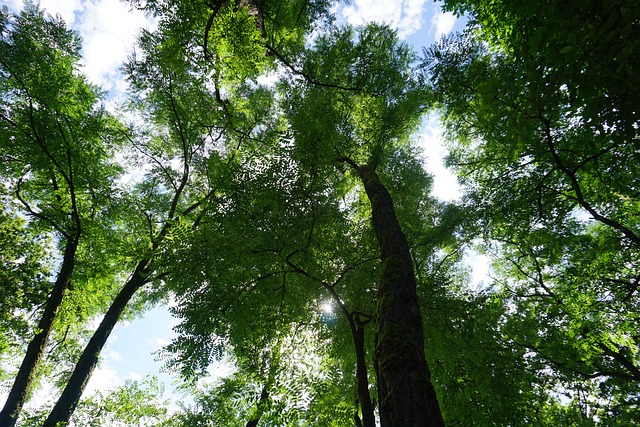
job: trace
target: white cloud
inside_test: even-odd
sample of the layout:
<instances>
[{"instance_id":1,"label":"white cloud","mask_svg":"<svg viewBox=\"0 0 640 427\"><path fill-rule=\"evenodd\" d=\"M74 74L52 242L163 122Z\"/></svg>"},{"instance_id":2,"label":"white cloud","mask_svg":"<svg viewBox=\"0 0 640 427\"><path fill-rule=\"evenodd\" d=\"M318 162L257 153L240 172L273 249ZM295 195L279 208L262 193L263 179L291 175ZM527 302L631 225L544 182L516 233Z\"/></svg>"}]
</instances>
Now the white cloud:
<instances>
[{"instance_id":1,"label":"white cloud","mask_svg":"<svg viewBox=\"0 0 640 427\"><path fill-rule=\"evenodd\" d=\"M452 31L457 19L453 13L449 12L442 12L438 10L433 16L431 22L431 29L435 32L434 36L436 40L440 39L444 35L448 34Z\"/></svg>"},{"instance_id":2,"label":"white cloud","mask_svg":"<svg viewBox=\"0 0 640 427\"><path fill-rule=\"evenodd\" d=\"M485 254L481 254L474 250L469 249L463 257L463 263L471 268L471 280L468 286L473 290L479 291L488 286L487 281L491 281L491 258Z\"/></svg>"},{"instance_id":3,"label":"white cloud","mask_svg":"<svg viewBox=\"0 0 640 427\"><path fill-rule=\"evenodd\" d=\"M135 381L139 381L142 380L143 377L138 373L134 372L130 372L127 376L127 379Z\"/></svg>"},{"instance_id":4,"label":"white cloud","mask_svg":"<svg viewBox=\"0 0 640 427\"><path fill-rule=\"evenodd\" d=\"M67 26L77 31L83 39L83 71L91 81L106 90L113 90L117 94L122 93L125 87L119 72L119 68L133 49L140 28L151 28L155 25L154 21L144 16L142 12L133 10L119 0L40 0L40 6L47 13L54 16L58 15L66 22ZM6 4L15 13L23 8L23 0L7 0Z\"/></svg>"},{"instance_id":5,"label":"white cloud","mask_svg":"<svg viewBox=\"0 0 640 427\"><path fill-rule=\"evenodd\" d=\"M117 351L111 350L109 350L105 352L105 357L109 359L113 360L117 362L122 362L125 360L123 356L119 353Z\"/></svg>"},{"instance_id":6,"label":"white cloud","mask_svg":"<svg viewBox=\"0 0 640 427\"><path fill-rule=\"evenodd\" d=\"M278 72L270 72L272 73L265 74L261 74L256 80L258 84L266 87L273 88L277 82L278 80L282 75L282 73Z\"/></svg>"},{"instance_id":7,"label":"white cloud","mask_svg":"<svg viewBox=\"0 0 640 427\"><path fill-rule=\"evenodd\" d=\"M154 349L153 351L157 350L169 344L169 341L163 338L157 337L153 337L155 338L151 338L147 339L147 343Z\"/></svg>"},{"instance_id":8,"label":"white cloud","mask_svg":"<svg viewBox=\"0 0 640 427\"><path fill-rule=\"evenodd\" d=\"M72 26L76 19L76 13L81 7L81 0L40 0L40 9L44 11L46 15L59 16L66 22L68 26ZM17 13L24 9L24 0L5 0L4 4L8 7L11 12Z\"/></svg>"},{"instance_id":9,"label":"white cloud","mask_svg":"<svg viewBox=\"0 0 640 427\"><path fill-rule=\"evenodd\" d=\"M23 4L24 4L23 0L5 0L4 3L9 9L12 12L17 12L23 9Z\"/></svg>"},{"instance_id":10,"label":"white cloud","mask_svg":"<svg viewBox=\"0 0 640 427\"><path fill-rule=\"evenodd\" d=\"M208 376L201 381L208 382L212 382L220 378L228 377L236 371L236 368L231 361L224 359L219 361L215 361L210 364L207 370Z\"/></svg>"},{"instance_id":11,"label":"white cloud","mask_svg":"<svg viewBox=\"0 0 640 427\"><path fill-rule=\"evenodd\" d=\"M34 409L49 406L56 400L59 394L55 387L53 382L49 381L42 381L34 391L32 395L28 401L25 405L25 408L29 408Z\"/></svg>"},{"instance_id":12,"label":"white cloud","mask_svg":"<svg viewBox=\"0 0 640 427\"><path fill-rule=\"evenodd\" d=\"M103 391L117 387L124 384L124 379L118 375L117 371L109 366L107 363L103 363L97 367L92 374L88 382L83 396L88 396L99 390Z\"/></svg>"},{"instance_id":13,"label":"white cloud","mask_svg":"<svg viewBox=\"0 0 640 427\"><path fill-rule=\"evenodd\" d=\"M398 30L398 36L402 39L407 37L421 29L423 24L422 19L424 11L426 0L354 0L353 5L345 6L342 10L342 14L351 25L362 25L368 22L374 22L385 23Z\"/></svg>"},{"instance_id":14,"label":"white cloud","mask_svg":"<svg viewBox=\"0 0 640 427\"><path fill-rule=\"evenodd\" d=\"M76 17L76 11L81 8L81 0L40 0L40 7L53 16L60 15L64 20L68 26L72 26L74 24ZM22 1L18 2L14 1L13 3L20 3L18 9L22 9Z\"/></svg>"},{"instance_id":15,"label":"white cloud","mask_svg":"<svg viewBox=\"0 0 640 427\"><path fill-rule=\"evenodd\" d=\"M419 142L426 156L426 170L433 175L434 179L432 191L432 195L442 200L451 201L458 200L461 196L461 189L456 177L452 172L444 166L444 161L447 151L443 143L442 127L439 123L438 117L428 117L419 137Z\"/></svg>"},{"instance_id":16,"label":"white cloud","mask_svg":"<svg viewBox=\"0 0 640 427\"><path fill-rule=\"evenodd\" d=\"M152 27L153 23L139 11L131 10L119 0L95 0L83 2L83 12L77 27L83 39L83 57L84 71L92 81L107 90L116 88L121 89L119 72L119 68L133 49L137 35L141 27Z\"/></svg>"}]
</instances>

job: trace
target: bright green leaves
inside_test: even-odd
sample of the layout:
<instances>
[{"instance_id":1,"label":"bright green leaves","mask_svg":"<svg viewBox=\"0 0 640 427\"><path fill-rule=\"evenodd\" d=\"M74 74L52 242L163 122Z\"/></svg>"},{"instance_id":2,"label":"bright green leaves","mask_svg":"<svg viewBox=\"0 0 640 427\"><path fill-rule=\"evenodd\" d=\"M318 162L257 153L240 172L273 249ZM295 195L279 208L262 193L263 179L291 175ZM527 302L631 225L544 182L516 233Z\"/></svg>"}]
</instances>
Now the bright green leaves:
<instances>
[{"instance_id":1,"label":"bright green leaves","mask_svg":"<svg viewBox=\"0 0 640 427\"><path fill-rule=\"evenodd\" d=\"M317 336L317 326L299 324L295 325L279 325L280 335L265 348L256 348L254 352L235 359L236 371L227 377L216 380L213 384L199 387L194 394L196 403L176 415L176 419L213 423L227 426L272 425L284 426L347 425L353 418L353 405L343 396L349 387L349 376L340 370L337 360L325 353L327 342Z\"/></svg>"},{"instance_id":2,"label":"bright green leaves","mask_svg":"<svg viewBox=\"0 0 640 427\"><path fill-rule=\"evenodd\" d=\"M22 348L29 333L30 325L29 316L41 303L49 289L48 277L50 273L51 266L50 253L46 248L52 244L48 236L39 236L25 221L13 212L3 210L0 214L0 245L3 249L0 254L0 282L3 290L0 299L0 329L4 332L0 341L0 354L5 355L12 349ZM2 197L2 204L6 202Z\"/></svg>"},{"instance_id":3,"label":"bright green leaves","mask_svg":"<svg viewBox=\"0 0 640 427\"><path fill-rule=\"evenodd\" d=\"M477 213L487 247L499 256L493 272L505 293L501 297L507 310L499 328L507 343L528 349L525 369L549 368L547 390L570 389L571 405L550 406L549 412L568 421L580 409L590 422L606 426L615 413L626 417L623 401L635 407L640 362L637 335L632 330L638 316L637 280L639 269L637 153L638 120L633 79L621 78L622 68L636 69L638 64L626 56L638 50L638 44L629 42L624 35L637 24L638 10L626 2L582 2L567 9L567 3L547 2L543 14L539 7L516 2L484 4L473 2L449 2L450 7L472 13L473 35L452 38L428 52L427 69L442 109L453 151L449 161L470 189L465 200Z\"/></svg>"},{"instance_id":4,"label":"bright green leaves","mask_svg":"<svg viewBox=\"0 0 640 427\"><path fill-rule=\"evenodd\" d=\"M377 166L394 144L402 144L410 132L414 130L423 105L419 86L409 73L413 56L409 48L398 41L395 32L385 27L370 25L357 32L350 28L340 29L318 38L314 47L309 51L303 66L305 79L291 78L287 84L285 106L295 140L299 159L304 162L313 162L318 168L339 164L345 157L359 163L370 163Z\"/></svg>"},{"instance_id":5,"label":"bright green leaves","mask_svg":"<svg viewBox=\"0 0 640 427\"><path fill-rule=\"evenodd\" d=\"M138 381L127 380L124 385L105 392L101 391L81 402L72 421L76 425L81 426L124 425L165 425L160 423L166 419L168 411L167 407L168 401L161 399L165 388L155 377L148 377Z\"/></svg>"},{"instance_id":6,"label":"bright green leaves","mask_svg":"<svg viewBox=\"0 0 640 427\"><path fill-rule=\"evenodd\" d=\"M119 140L113 137L112 121L99 105L99 93L77 71L79 43L77 35L66 29L62 22L47 19L32 5L27 5L27 9L11 23L10 30L0 42L3 57L0 67L4 76L0 96L2 100L2 122L0 129L2 136L3 175L14 179L14 190L26 209L63 234L73 233L80 216L88 217L96 206L104 204L109 195L110 182L119 171L108 159ZM33 67L34 62L41 66Z\"/></svg>"},{"instance_id":7,"label":"bright green leaves","mask_svg":"<svg viewBox=\"0 0 640 427\"><path fill-rule=\"evenodd\" d=\"M12 204L20 208L29 221L29 228L33 234L33 244L55 236L61 239L60 247L70 240L79 246L75 261L77 269L74 279L76 292L95 285L90 284L93 279L109 281L113 274L112 266L116 259L106 260L104 254L114 249L114 181L120 170L111 157L121 141L116 133L118 123L99 106L100 93L77 71L80 45L78 36L66 28L63 22L46 16L33 4L28 3L20 15L9 17L0 44L0 69L3 74L0 96L0 154L3 160L1 170L3 185L13 198ZM89 313L94 313L99 306L86 307ZM21 280L21 286L28 287L29 280ZM91 295L100 295L93 287Z\"/></svg>"},{"instance_id":8,"label":"bright green leaves","mask_svg":"<svg viewBox=\"0 0 640 427\"><path fill-rule=\"evenodd\" d=\"M72 96L76 93L80 94L84 92L81 87L69 85L68 81L75 70L80 56L80 40L78 35L66 28L65 23L59 20L47 19L37 7L29 2L24 11L13 19L9 18L10 24L3 28L2 50L3 49L2 61L3 75L13 80L9 82L2 81L3 87L16 86L25 91L36 88L32 101L56 110L64 107L74 109L77 103L64 104L64 97ZM40 63L40 67L28 67L24 64L35 64Z\"/></svg>"},{"instance_id":9,"label":"bright green leaves","mask_svg":"<svg viewBox=\"0 0 640 427\"><path fill-rule=\"evenodd\" d=\"M123 385L116 387L111 387L107 390L99 390L80 402L68 425L75 427L97 427L105 425L116 426L165 426L170 425L171 419L168 414L169 401L163 399L164 387L155 377L147 377L140 380L126 380ZM26 409L23 420L23 425L42 425L49 409L39 408L35 409Z\"/></svg>"},{"instance_id":10,"label":"bright green leaves","mask_svg":"<svg viewBox=\"0 0 640 427\"><path fill-rule=\"evenodd\" d=\"M329 19L329 9L331 2L324 0L311 1L297 0L284 0L267 2L216 0L209 2L194 2L178 0L146 1L131 0L134 5L160 18L160 26L172 44L186 48L197 61L211 67L219 85L232 86L250 79L254 79L273 65L273 58L268 55L269 50L285 56L296 53L304 47L305 37L311 29Z\"/></svg>"},{"instance_id":11,"label":"bright green leaves","mask_svg":"<svg viewBox=\"0 0 640 427\"><path fill-rule=\"evenodd\" d=\"M30 308L19 301L11 301L15 306L3 307L3 312L14 312L18 320L27 315L40 319L30 324L29 344L0 417L2 425L14 425L28 394L43 371L53 380L77 354L77 340L83 333L87 320L101 311L119 273L117 251L109 251L117 246L117 222L115 213L115 179L121 170L113 160L114 151L121 141L117 131L120 125L99 106L101 94L78 72L79 38L59 20L46 16L29 1L21 14L5 17L0 45L0 73L3 77L0 86L0 156L3 160L0 172L3 187L13 198L11 205L17 206L33 231L35 244L45 239L56 239L58 248L56 273ZM33 283L29 280L20 280L16 285L25 292ZM44 365L45 351L53 352Z\"/></svg>"},{"instance_id":12,"label":"bright green leaves","mask_svg":"<svg viewBox=\"0 0 640 427\"><path fill-rule=\"evenodd\" d=\"M231 2L220 2L224 3L213 18L215 12L211 11L211 26L208 33L206 56L216 63L216 69L220 71L219 79L226 83L233 83L249 77L258 76L268 66L268 59L265 53L260 25L257 21L263 19L258 10L250 11L251 6L238 8ZM254 16L249 15L253 12Z\"/></svg>"}]
</instances>

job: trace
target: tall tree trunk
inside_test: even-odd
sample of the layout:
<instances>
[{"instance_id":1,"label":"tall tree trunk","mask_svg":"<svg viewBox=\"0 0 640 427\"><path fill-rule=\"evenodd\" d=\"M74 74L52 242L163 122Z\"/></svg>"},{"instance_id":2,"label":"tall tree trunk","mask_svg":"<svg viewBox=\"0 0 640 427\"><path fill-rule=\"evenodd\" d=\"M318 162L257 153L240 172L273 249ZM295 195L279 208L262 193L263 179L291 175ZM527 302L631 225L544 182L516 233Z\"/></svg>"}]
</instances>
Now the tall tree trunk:
<instances>
[{"instance_id":1,"label":"tall tree trunk","mask_svg":"<svg viewBox=\"0 0 640 427\"><path fill-rule=\"evenodd\" d=\"M374 410L369 391L369 386L365 355L365 349L364 330L363 326L356 325L352 331L356 354L356 372L357 380L358 398L362 414L362 427L376 427Z\"/></svg>"},{"instance_id":2,"label":"tall tree trunk","mask_svg":"<svg viewBox=\"0 0 640 427\"><path fill-rule=\"evenodd\" d=\"M422 321L416 289L416 281L407 240L398 222L393 205L392 198L372 166L365 165L356 168L371 204L373 225L380 247L382 265L380 286L378 296L376 339L374 362L378 381L380 421L382 427L444 427L443 421L435 391L430 379L430 374L424 352L424 339Z\"/></svg>"},{"instance_id":3,"label":"tall tree trunk","mask_svg":"<svg viewBox=\"0 0 640 427\"><path fill-rule=\"evenodd\" d=\"M78 245L78 240L77 236L67 241L61 266L53 288L46 302L42 316L37 326L37 332L29 344L26 353L0 415L0 427L13 427L24 404L36 370L42 358L57 313L61 305L65 293L69 286L75 263L75 256Z\"/></svg>"},{"instance_id":4,"label":"tall tree trunk","mask_svg":"<svg viewBox=\"0 0 640 427\"><path fill-rule=\"evenodd\" d=\"M246 423L246 427L257 427L263 413L269 397L268 388L267 384L265 384L262 389L260 397L257 403L257 411L254 417Z\"/></svg>"},{"instance_id":5,"label":"tall tree trunk","mask_svg":"<svg viewBox=\"0 0 640 427\"><path fill-rule=\"evenodd\" d=\"M140 262L131 277L121 290L114 300L99 326L82 353L66 386L51 412L45 421L42 427L56 427L57 422L66 425L74 411L89 380L91 375L99 360L100 353L118 320L136 291L146 283L146 267L149 261L145 260Z\"/></svg>"},{"instance_id":6,"label":"tall tree trunk","mask_svg":"<svg viewBox=\"0 0 640 427\"><path fill-rule=\"evenodd\" d=\"M333 286L325 284L325 288L327 289L347 320L354 343L354 347L356 356L356 374L358 399L356 404L361 409L362 415L362 420L356 412L354 420L357 427L376 427L374 409L369 391L369 385L367 368L366 363L366 355L364 333L364 324L360 321L358 316L352 313L343 302Z\"/></svg>"}]
</instances>

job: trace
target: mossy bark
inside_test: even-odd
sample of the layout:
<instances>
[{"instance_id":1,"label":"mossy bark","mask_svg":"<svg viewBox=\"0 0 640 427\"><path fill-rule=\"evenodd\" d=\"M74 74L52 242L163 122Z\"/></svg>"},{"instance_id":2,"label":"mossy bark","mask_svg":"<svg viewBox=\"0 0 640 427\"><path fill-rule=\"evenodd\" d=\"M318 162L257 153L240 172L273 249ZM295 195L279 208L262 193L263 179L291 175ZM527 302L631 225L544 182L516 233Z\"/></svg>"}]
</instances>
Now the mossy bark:
<instances>
[{"instance_id":1,"label":"mossy bark","mask_svg":"<svg viewBox=\"0 0 640 427\"><path fill-rule=\"evenodd\" d=\"M374 359L378 385L380 422L382 427L443 427L444 425L436 394L430 379L430 373L424 354L424 338L422 321L416 289L416 281L407 239L399 224L393 205L393 199L373 168L367 165L356 168L371 204L373 226L379 243L382 265L377 311L376 340Z\"/></svg>"}]
</instances>

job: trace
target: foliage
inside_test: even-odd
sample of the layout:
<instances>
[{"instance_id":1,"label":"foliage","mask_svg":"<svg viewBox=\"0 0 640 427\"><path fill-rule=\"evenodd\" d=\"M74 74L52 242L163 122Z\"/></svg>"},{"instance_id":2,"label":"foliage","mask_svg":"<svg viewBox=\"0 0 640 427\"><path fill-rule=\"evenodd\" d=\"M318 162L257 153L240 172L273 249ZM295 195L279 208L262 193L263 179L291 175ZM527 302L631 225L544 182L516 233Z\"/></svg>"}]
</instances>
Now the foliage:
<instances>
[{"instance_id":1,"label":"foliage","mask_svg":"<svg viewBox=\"0 0 640 427\"><path fill-rule=\"evenodd\" d=\"M181 0L130 0L132 5L158 18L160 28L169 38L171 45L185 47L198 63L207 63L213 66L213 83L226 90L248 79L254 79L274 65L274 55L284 58L297 53L304 45L306 35L317 28L321 28L332 21L329 11L332 2L327 0L284 0L267 2L218 0L208 2L193 2Z\"/></svg>"},{"instance_id":2,"label":"foliage","mask_svg":"<svg viewBox=\"0 0 640 427\"><path fill-rule=\"evenodd\" d=\"M57 18L47 17L29 1L20 15L0 14L0 266L0 359L3 363L23 351L60 272L69 272L46 349L48 362L39 372L62 388L88 334L88 320L114 307L117 296L131 292L110 324L170 298L178 337L161 352L168 369L183 378L195 401L169 414L158 381L149 379L88 397L80 403L70 425L117 425L340 426L360 423L364 410L358 379L366 378L369 394L383 388L371 370L381 336L374 333L384 269L363 171L371 172L390 194L397 219L410 246L425 334L425 352L446 425L634 425L640 394L639 279L640 247L638 123L639 45L632 36L638 32L640 9L632 0L519 2L445 1L444 9L469 15L469 29L426 50L422 63L388 26L336 27L329 0L230 1L133 0L129 3L157 19L157 29L141 33L137 47L123 69L130 85L126 127L103 109L101 91L88 83L78 68L81 40ZM449 163L467 189L461 205L446 205L430 198L431 177L425 170L413 137L423 115L435 102L442 116L450 147ZM466 244L492 256L492 286L472 292L460 262ZM214 360L232 361L234 373L212 384L202 385ZM47 414L44 409L22 413L21 425L40 425ZM261 78L278 73L278 84L265 86Z\"/></svg>"},{"instance_id":3,"label":"foliage","mask_svg":"<svg viewBox=\"0 0 640 427\"><path fill-rule=\"evenodd\" d=\"M495 256L494 272L502 305L507 308L497 326L509 345L526 350L524 368L533 372L545 366L538 386L559 392L566 389L571 405L555 404L537 419L583 419L586 424L610 425L613 419L626 419L637 404L639 360L637 322L638 231L637 160L638 121L633 76L637 67L637 45L626 36L637 25L638 7L628 2L583 2L567 7L566 3L547 3L543 17L537 7L520 2L479 6L477 2L448 2L449 8L471 12L473 25L468 35L455 36L426 52L425 69L441 105L451 144L450 164L456 168L462 181L470 187L465 201L478 217L475 229L486 241L485 248Z\"/></svg>"},{"instance_id":4,"label":"foliage","mask_svg":"<svg viewBox=\"0 0 640 427\"><path fill-rule=\"evenodd\" d=\"M13 15L3 9L0 43L0 153L2 160L0 171L3 189L11 198L3 199L3 210L19 221L24 221L23 230L32 236L34 247L24 246L24 259L15 260L7 273L16 274L23 268L31 268L37 246L46 242L48 246L42 262L57 270L54 276L46 270L32 272L34 278L11 283L16 277L7 280L7 298L17 297L1 310L15 316L13 335L20 335L19 349L29 344L13 389L18 399L11 402L22 401L38 375L56 376L73 360L88 320L105 306L105 297L112 289L115 271L106 266L117 265L114 235L114 181L122 169L113 160L113 154L121 142L117 135L118 122L101 107L101 91L89 84L78 68L80 41L76 33L67 29L61 20L47 16L33 3L27 2L22 13ZM45 349L54 355L44 367L40 362ZM20 293L29 295L30 301L21 301ZM17 240L14 249L21 249ZM7 257L14 256L8 249Z\"/></svg>"},{"instance_id":5,"label":"foliage","mask_svg":"<svg viewBox=\"0 0 640 427\"><path fill-rule=\"evenodd\" d=\"M166 406L168 402L162 399L164 388L155 377L147 377L138 381L128 380L121 386L106 390L97 391L86 399L81 401L70 422L68 427L82 426L95 427L107 425L112 426L134 426L146 427L166 425L168 419ZM50 409L46 408L26 409L19 426L28 427L41 425Z\"/></svg>"},{"instance_id":6,"label":"foliage","mask_svg":"<svg viewBox=\"0 0 640 427\"><path fill-rule=\"evenodd\" d=\"M12 349L22 349L30 327L29 317L38 307L45 298L45 294L48 290L47 278L51 267L51 262L46 248L52 243L44 236L39 236L34 230L29 228L25 220L18 216L15 211L3 210L0 214L0 246L4 248L0 255L0 282L3 290L0 299L0 330L4 331L0 343L0 355L5 356L12 353ZM3 206L7 205L7 200L2 200Z\"/></svg>"},{"instance_id":7,"label":"foliage","mask_svg":"<svg viewBox=\"0 0 640 427\"><path fill-rule=\"evenodd\" d=\"M336 426L348 424L354 416L352 402L345 402L343 391L349 387L348 379L336 364L337 360L327 357L322 348L331 341L316 335L317 325L291 325L287 333L279 335L277 343L271 347L268 353L263 350L249 359L235 359L237 370L230 376L198 388L195 404L186 407L175 416L183 423L189 425L212 425L245 426L252 420L266 426ZM286 328L281 328L279 332L287 332Z\"/></svg>"}]
</instances>

